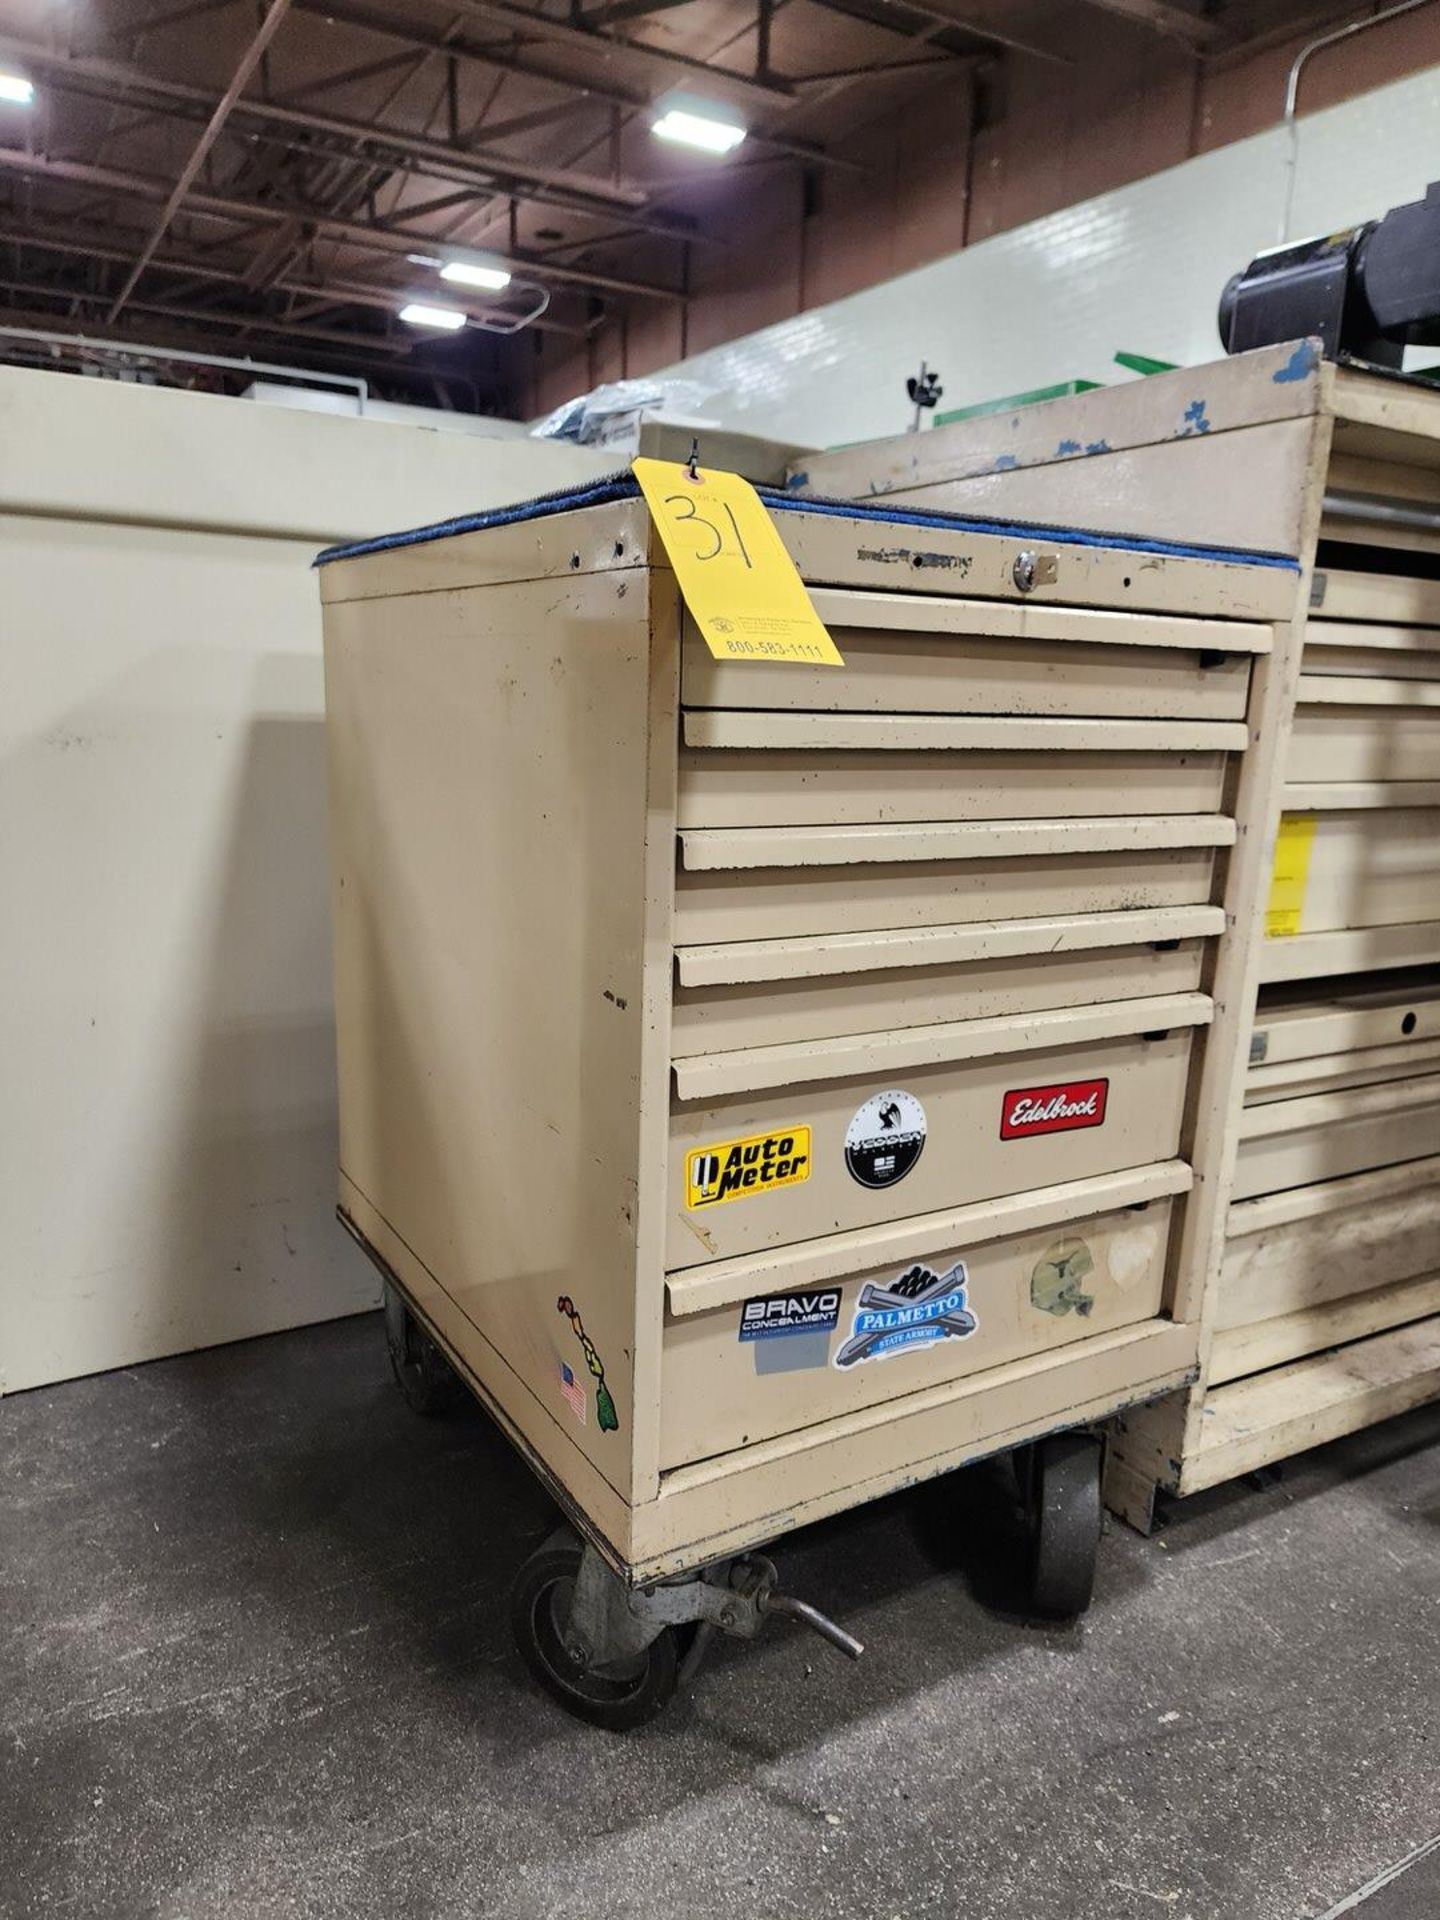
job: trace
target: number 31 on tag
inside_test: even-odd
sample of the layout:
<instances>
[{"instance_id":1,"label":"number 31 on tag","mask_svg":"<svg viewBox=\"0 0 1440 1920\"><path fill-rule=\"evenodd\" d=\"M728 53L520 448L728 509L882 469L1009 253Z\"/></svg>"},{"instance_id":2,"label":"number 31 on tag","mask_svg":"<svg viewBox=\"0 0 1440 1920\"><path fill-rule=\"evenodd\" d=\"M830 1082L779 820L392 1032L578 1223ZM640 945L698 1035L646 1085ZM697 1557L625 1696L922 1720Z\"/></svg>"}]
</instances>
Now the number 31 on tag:
<instances>
[{"instance_id":1,"label":"number 31 on tag","mask_svg":"<svg viewBox=\"0 0 1440 1920\"><path fill-rule=\"evenodd\" d=\"M843 665L842 657L818 615L766 508L749 483L735 474L698 467L694 478L686 465L637 457L632 466L687 605L712 654L717 659Z\"/></svg>"}]
</instances>

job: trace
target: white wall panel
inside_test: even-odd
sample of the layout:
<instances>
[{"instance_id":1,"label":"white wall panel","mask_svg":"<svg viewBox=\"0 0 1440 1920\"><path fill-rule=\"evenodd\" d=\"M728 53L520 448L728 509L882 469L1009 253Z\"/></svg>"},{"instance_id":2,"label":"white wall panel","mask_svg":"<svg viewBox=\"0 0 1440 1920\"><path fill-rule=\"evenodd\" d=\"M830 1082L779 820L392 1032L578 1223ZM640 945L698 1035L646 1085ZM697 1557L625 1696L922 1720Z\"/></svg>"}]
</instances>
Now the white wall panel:
<instances>
[{"instance_id":1,"label":"white wall panel","mask_svg":"<svg viewBox=\"0 0 1440 1920\"><path fill-rule=\"evenodd\" d=\"M896 279L696 356L668 369L716 389L704 410L729 425L817 447L894 434L910 422L903 381L924 359L942 372L944 409L1078 377L1108 381L1127 377L1111 363L1121 348L1184 364L1200 364L1221 354L1214 315L1228 276L1277 241L1284 200L1286 136L1277 128L985 241ZM1302 120L1292 235L1333 231L1420 196L1440 171L1440 67L1432 69Z\"/></svg>"},{"instance_id":2,"label":"white wall panel","mask_svg":"<svg viewBox=\"0 0 1440 1920\"><path fill-rule=\"evenodd\" d=\"M613 458L551 444L491 442L44 373L0 370L0 1012L0 1391L32 1385L341 1314L375 1302L375 1275L333 1220L336 1155L319 599L310 561L319 542L374 533L545 490L613 468Z\"/></svg>"}]
</instances>

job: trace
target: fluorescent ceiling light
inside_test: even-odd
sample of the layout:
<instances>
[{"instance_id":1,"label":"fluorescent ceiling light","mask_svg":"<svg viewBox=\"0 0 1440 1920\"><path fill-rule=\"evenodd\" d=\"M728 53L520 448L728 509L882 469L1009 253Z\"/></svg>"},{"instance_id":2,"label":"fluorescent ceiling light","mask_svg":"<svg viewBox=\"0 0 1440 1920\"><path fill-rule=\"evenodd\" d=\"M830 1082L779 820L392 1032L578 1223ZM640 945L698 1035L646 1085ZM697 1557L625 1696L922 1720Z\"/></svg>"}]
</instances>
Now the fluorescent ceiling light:
<instances>
[{"instance_id":1,"label":"fluorescent ceiling light","mask_svg":"<svg viewBox=\"0 0 1440 1920\"><path fill-rule=\"evenodd\" d=\"M32 82L26 77L14 72L0 70L0 102L21 106L30 106L34 99L34 87Z\"/></svg>"},{"instance_id":2,"label":"fluorescent ceiling light","mask_svg":"<svg viewBox=\"0 0 1440 1920\"><path fill-rule=\"evenodd\" d=\"M510 284L512 276L508 270L495 266L453 260L445 263L440 270L440 278L447 282L490 291L501 291Z\"/></svg>"},{"instance_id":3,"label":"fluorescent ceiling light","mask_svg":"<svg viewBox=\"0 0 1440 1920\"><path fill-rule=\"evenodd\" d=\"M461 330L467 323L467 315L460 309L417 301L411 301L400 310L399 317L401 321L413 326L449 331Z\"/></svg>"},{"instance_id":4,"label":"fluorescent ceiling light","mask_svg":"<svg viewBox=\"0 0 1440 1920\"><path fill-rule=\"evenodd\" d=\"M661 116L651 124L655 136L670 142L686 145L714 155L724 155L734 150L746 138L746 129L734 120L721 117L706 102L686 100L684 104L673 102L666 106Z\"/></svg>"}]
</instances>

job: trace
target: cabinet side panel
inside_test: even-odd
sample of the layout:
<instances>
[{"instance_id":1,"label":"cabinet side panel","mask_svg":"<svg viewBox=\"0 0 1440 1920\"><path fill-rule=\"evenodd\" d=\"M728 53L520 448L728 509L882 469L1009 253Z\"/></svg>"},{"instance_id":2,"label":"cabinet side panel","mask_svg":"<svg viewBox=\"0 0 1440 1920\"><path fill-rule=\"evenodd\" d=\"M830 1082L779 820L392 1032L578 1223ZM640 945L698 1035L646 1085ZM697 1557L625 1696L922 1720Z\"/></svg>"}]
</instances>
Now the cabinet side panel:
<instances>
[{"instance_id":1,"label":"cabinet side panel","mask_svg":"<svg viewBox=\"0 0 1440 1920\"><path fill-rule=\"evenodd\" d=\"M1084 438L1101 449L1085 458L1075 453L1032 466L996 465L989 470L937 474L927 483L900 483L886 493L885 505L985 518L1010 519L1220 546L1298 554L1301 550L1300 517L1307 466L1315 435L1313 418L1241 426L1233 431L1170 438L1151 445L1106 447L1103 409L1094 407ZM843 455L854 463L843 489L820 484L813 461L808 467L814 492L862 498L866 489L857 483L864 448ZM1087 405L1105 396L1086 396Z\"/></svg>"},{"instance_id":2,"label":"cabinet side panel","mask_svg":"<svg viewBox=\"0 0 1440 1920\"><path fill-rule=\"evenodd\" d=\"M460 1311L463 1340L487 1343L505 1362L503 1410L561 1476L577 1447L623 1495L632 1485L632 1370L641 1042L648 637L644 575L633 571L350 602L327 609L327 697L331 751L342 1169L418 1262L406 1281L443 1291Z\"/></svg>"}]
</instances>

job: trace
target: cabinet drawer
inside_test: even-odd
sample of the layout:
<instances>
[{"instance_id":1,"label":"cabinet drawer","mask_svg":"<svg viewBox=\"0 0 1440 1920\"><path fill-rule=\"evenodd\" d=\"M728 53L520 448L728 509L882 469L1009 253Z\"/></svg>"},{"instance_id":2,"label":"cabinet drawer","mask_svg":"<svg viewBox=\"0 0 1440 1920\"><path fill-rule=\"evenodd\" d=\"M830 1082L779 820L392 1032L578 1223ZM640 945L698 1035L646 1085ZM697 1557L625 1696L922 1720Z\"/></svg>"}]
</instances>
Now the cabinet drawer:
<instances>
[{"instance_id":1,"label":"cabinet drawer","mask_svg":"<svg viewBox=\"0 0 1440 1920\"><path fill-rule=\"evenodd\" d=\"M1321 674L1380 679L1406 678L1440 680L1440 628L1311 619L1306 629L1303 654L1304 675Z\"/></svg>"},{"instance_id":2,"label":"cabinet drawer","mask_svg":"<svg viewBox=\"0 0 1440 1920\"><path fill-rule=\"evenodd\" d=\"M1385 1168L1236 1204L1228 1213L1226 1246L1214 1322L1219 1331L1250 1325L1440 1271L1440 1157Z\"/></svg>"},{"instance_id":3,"label":"cabinet drawer","mask_svg":"<svg viewBox=\"0 0 1440 1920\"><path fill-rule=\"evenodd\" d=\"M1241 1114L1234 1198L1241 1200L1433 1155L1440 1150L1440 1074L1409 1078L1249 1106Z\"/></svg>"},{"instance_id":4,"label":"cabinet drawer","mask_svg":"<svg viewBox=\"0 0 1440 1920\"><path fill-rule=\"evenodd\" d=\"M675 1057L963 1020L1025 1015L1049 1009L1195 990L1200 986L1204 944L1193 939L1163 950L1150 946L1036 955L957 966L920 966L817 978L785 979L696 988L676 987L672 1004L671 1049Z\"/></svg>"},{"instance_id":5,"label":"cabinet drawer","mask_svg":"<svg viewBox=\"0 0 1440 1920\"><path fill-rule=\"evenodd\" d=\"M1440 1312L1440 1160L1421 1160L1241 1202L1230 1209L1225 1259L1217 1292L1209 1378L1216 1385Z\"/></svg>"},{"instance_id":6,"label":"cabinet drawer","mask_svg":"<svg viewBox=\"0 0 1440 1920\"><path fill-rule=\"evenodd\" d=\"M1440 708L1405 709L1317 705L1297 708L1286 758L1286 782L1294 786L1326 783L1440 781Z\"/></svg>"},{"instance_id":7,"label":"cabinet drawer","mask_svg":"<svg viewBox=\"0 0 1440 1920\"><path fill-rule=\"evenodd\" d=\"M1440 1072L1440 1037L1414 1043L1408 1042L1368 1049L1350 1049L1306 1059L1277 1062L1268 1066L1251 1066L1245 1079L1245 1104L1254 1105Z\"/></svg>"},{"instance_id":8,"label":"cabinet drawer","mask_svg":"<svg viewBox=\"0 0 1440 1920\"><path fill-rule=\"evenodd\" d=\"M1321 986L1263 992L1257 1009L1250 1049L1252 1076L1256 1069L1342 1057L1403 1045L1418 1046L1440 1041L1440 970L1426 969L1396 976L1380 976L1386 984L1344 992Z\"/></svg>"},{"instance_id":9,"label":"cabinet drawer","mask_svg":"<svg viewBox=\"0 0 1440 1920\"><path fill-rule=\"evenodd\" d=\"M1316 571L1312 595L1314 608L1324 619L1384 625L1440 626L1440 581L1399 574L1387 574L1327 567Z\"/></svg>"},{"instance_id":10,"label":"cabinet drawer","mask_svg":"<svg viewBox=\"0 0 1440 1920\"><path fill-rule=\"evenodd\" d=\"M1098 1215L1082 1189L1045 1190L1014 1209L976 1208L928 1222L929 1239L910 1232L898 1251L884 1232L836 1238L860 1241L820 1263L828 1278L806 1280L805 1248L788 1271L753 1263L727 1276L725 1304L688 1312L683 1276L671 1282L661 1373L661 1467L702 1459L951 1380L1151 1318L1159 1312L1172 1203L1168 1197ZM878 1302L872 1288L888 1293L900 1283L899 1306ZM1187 1175L1187 1168L1169 1168L1152 1186ZM1007 1212L1018 1216L1018 1228L1007 1229Z\"/></svg>"},{"instance_id":11,"label":"cabinet drawer","mask_svg":"<svg viewBox=\"0 0 1440 1920\"><path fill-rule=\"evenodd\" d=\"M1303 875L1296 883L1298 922L1291 930L1301 934L1418 922L1434 917L1440 897L1440 809L1396 807L1357 811L1326 811L1317 814Z\"/></svg>"},{"instance_id":12,"label":"cabinet drawer","mask_svg":"<svg viewBox=\"0 0 1440 1920\"><path fill-rule=\"evenodd\" d=\"M948 634L849 627L831 628L845 663L843 670L777 663L757 671L752 663L716 660L688 621L682 650L681 697L685 707L795 709L813 711L1097 716L1237 720L1244 718L1250 665L1249 656L1136 645L1121 646L971 633Z\"/></svg>"},{"instance_id":13,"label":"cabinet drawer","mask_svg":"<svg viewBox=\"0 0 1440 1920\"><path fill-rule=\"evenodd\" d=\"M681 987L721 986L944 965L1099 951L1135 945L1175 946L1183 940L1208 938L1224 932L1224 912L1219 906L1204 904L961 924L894 928L850 934L729 942L676 947L676 976Z\"/></svg>"},{"instance_id":14,"label":"cabinet drawer","mask_svg":"<svg viewBox=\"0 0 1440 1920\"><path fill-rule=\"evenodd\" d=\"M1021 919L1046 915L1095 914L1141 908L1179 907L1209 902L1214 849L1201 845L1136 853L1127 851L1018 858L757 869L740 873L679 871L676 878L675 935L677 946Z\"/></svg>"},{"instance_id":15,"label":"cabinet drawer","mask_svg":"<svg viewBox=\"0 0 1440 1920\"><path fill-rule=\"evenodd\" d=\"M702 1104L676 1102L671 1115L667 1268L681 1267L1155 1162L1176 1154L1192 1033L1179 1027L1148 1040L1135 1033L1070 1046L911 1068L886 1080L873 1074L781 1086Z\"/></svg>"},{"instance_id":16,"label":"cabinet drawer","mask_svg":"<svg viewBox=\"0 0 1440 1920\"><path fill-rule=\"evenodd\" d=\"M679 836L681 866L691 872L803 867L855 867L903 862L963 861L1113 852L1143 853L1162 848L1233 845L1234 823L1225 816L1158 815L1095 820L965 821L940 820L829 827L684 829Z\"/></svg>"},{"instance_id":17,"label":"cabinet drawer","mask_svg":"<svg viewBox=\"0 0 1440 1920\"><path fill-rule=\"evenodd\" d=\"M1222 803L1226 751L1244 746L1244 729L1227 723L1126 723L1135 745L1113 738L1123 723L955 719L932 716L761 714L687 713L680 761L677 818L681 828L923 821L1013 820L1214 812ZM1160 745L1168 733L1211 748ZM1095 743L1077 749L1074 738Z\"/></svg>"}]
</instances>

